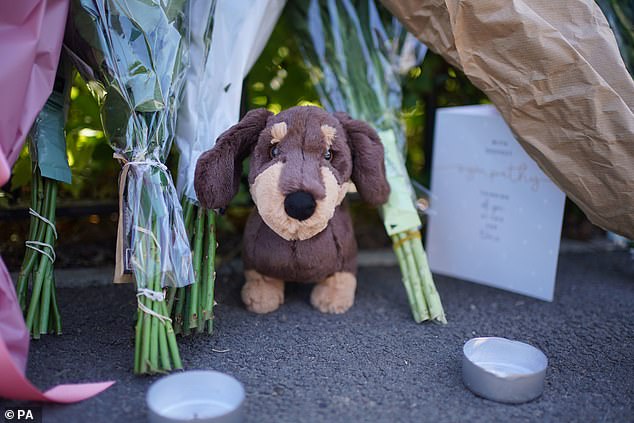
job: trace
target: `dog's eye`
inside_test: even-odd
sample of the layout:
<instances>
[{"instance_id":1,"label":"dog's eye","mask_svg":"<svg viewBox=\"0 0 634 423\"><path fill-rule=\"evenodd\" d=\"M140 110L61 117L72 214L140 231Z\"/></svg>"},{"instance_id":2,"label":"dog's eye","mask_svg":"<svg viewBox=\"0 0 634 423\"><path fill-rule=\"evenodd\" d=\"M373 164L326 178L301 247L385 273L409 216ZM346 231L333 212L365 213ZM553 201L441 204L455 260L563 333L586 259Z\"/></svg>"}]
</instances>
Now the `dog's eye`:
<instances>
[{"instance_id":1,"label":"dog's eye","mask_svg":"<svg viewBox=\"0 0 634 423\"><path fill-rule=\"evenodd\" d=\"M328 161L332 160L332 155L333 157L332 151L329 149L327 149L324 155L324 158Z\"/></svg>"},{"instance_id":2,"label":"dog's eye","mask_svg":"<svg viewBox=\"0 0 634 423\"><path fill-rule=\"evenodd\" d=\"M271 158L275 158L279 156L279 149L278 145L273 145L271 149L270 150L270 154Z\"/></svg>"}]
</instances>

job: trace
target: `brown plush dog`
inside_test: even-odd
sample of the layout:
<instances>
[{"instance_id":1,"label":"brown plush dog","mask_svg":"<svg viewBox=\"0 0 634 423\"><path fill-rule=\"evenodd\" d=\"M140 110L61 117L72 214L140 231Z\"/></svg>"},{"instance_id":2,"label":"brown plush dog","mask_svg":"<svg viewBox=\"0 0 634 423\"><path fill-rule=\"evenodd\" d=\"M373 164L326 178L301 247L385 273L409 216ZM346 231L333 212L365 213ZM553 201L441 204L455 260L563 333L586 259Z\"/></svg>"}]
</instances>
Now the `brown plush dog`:
<instances>
[{"instance_id":1,"label":"brown plush dog","mask_svg":"<svg viewBox=\"0 0 634 423\"><path fill-rule=\"evenodd\" d=\"M208 208L225 208L237 192L244 158L251 155L248 180L252 197L257 207L249 217L244 235L243 257L246 282L242 289L242 298L248 310L258 313L267 313L275 310L284 302L284 281L317 282L311 294L311 304L322 312L343 313L352 306L356 287L356 245L349 213L341 206L350 181L354 182L361 198L372 205L384 204L389 194L389 186L386 179L382 145L376 132L366 123L352 119L344 113L330 114L318 107L297 106L275 115L264 109L252 110L238 123L220 136L214 148L202 154L196 166L195 187L201 206Z\"/></svg>"}]
</instances>

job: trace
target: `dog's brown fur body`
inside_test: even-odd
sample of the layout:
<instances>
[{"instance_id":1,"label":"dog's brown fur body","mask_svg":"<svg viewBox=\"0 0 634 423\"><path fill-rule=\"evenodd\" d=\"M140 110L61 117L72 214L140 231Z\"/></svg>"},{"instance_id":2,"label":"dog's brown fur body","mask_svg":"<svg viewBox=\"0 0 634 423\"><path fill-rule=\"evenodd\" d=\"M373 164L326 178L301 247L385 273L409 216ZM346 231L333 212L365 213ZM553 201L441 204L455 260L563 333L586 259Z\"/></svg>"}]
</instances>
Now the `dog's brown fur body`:
<instances>
[{"instance_id":1,"label":"dog's brown fur body","mask_svg":"<svg viewBox=\"0 0 634 423\"><path fill-rule=\"evenodd\" d=\"M350 182L354 183L362 199L373 205L384 204L389 194L389 186L386 179L382 145L375 131L366 123L351 119L344 113L330 114L319 108L298 106L275 115L263 109L251 111L236 125L220 136L215 147L202 155L197 164L195 186L201 205L207 208L225 208L237 192L242 161L251 154L249 181L251 193L257 208L250 216L245 230L243 254L246 282L242 290L242 298L249 310L260 313L272 312L283 303L285 281L317 283L311 296L311 304L323 312L342 313L352 306L356 284L356 246L350 217L342 202ZM289 209L288 199L299 193L312 204L299 203Z\"/></svg>"},{"instance_id":2,"label":"dog's brown fur body","mask_svg":"<svg viewBox=\"0 0 634 423\"><path fill-rule=\"evenodd\" d=\"M354 236L349 236L353 233L351 220L344 204L336 208L334 215L325 229L309 239L303 240L288 241L280 237L266 224L255 210L251 213L246 226L244 234L245 239L255 240L244 245L242 258L246 269L254 269L263 274L286 281L301 282L315 282L320 281L337 272L345 272L356 274L356 257L357 249Z\"/></svg>"}]
</instances>

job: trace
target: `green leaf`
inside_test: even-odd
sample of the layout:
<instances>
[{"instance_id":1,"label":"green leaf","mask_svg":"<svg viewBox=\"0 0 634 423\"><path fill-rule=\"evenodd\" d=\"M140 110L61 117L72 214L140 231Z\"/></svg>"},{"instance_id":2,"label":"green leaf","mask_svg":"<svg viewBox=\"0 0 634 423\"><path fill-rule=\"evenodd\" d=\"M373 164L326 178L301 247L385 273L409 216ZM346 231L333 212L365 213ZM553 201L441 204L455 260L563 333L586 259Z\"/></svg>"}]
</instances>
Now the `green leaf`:
<instances>
[{"instance_id":1,"label":"green leaf","mask_svg":"<svg viewBox=\"0 0 634 423\"><path fill-rule=\"evenodd\" d=\"M25 146L21 152L19 157L14 166L12 170L11 183L11 190L13 191L30 185L32 174L32 168L31 161L29 156L27 147Z\"/></svg>"}]
</instances>

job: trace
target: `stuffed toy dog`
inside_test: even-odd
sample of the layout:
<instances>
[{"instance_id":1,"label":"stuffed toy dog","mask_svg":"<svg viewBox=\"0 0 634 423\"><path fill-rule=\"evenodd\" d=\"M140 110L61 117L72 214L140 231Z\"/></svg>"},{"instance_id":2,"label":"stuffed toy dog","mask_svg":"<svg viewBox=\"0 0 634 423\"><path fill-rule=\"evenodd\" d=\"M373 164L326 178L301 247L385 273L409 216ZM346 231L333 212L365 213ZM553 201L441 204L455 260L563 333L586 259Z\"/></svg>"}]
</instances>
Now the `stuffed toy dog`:
<instances>
[{"instance_id":1,"label":"stuffed toy dog","mask_svg":"<svg viewBox=\"0 0 634 423\"><path fill-rule=\"evenodd\" d=\"M330 114L318 107L297 106L274 115L265 109L251 110L242 120L219 137L214 148L201 155L195 171L195 189L201 205L206 208L225 208L238 191L243 159L251 155L248 179L251 194L257 208L249 217L243 237L243 256L246 281L240 294L248 310L257 313L267 313L275 310L284 302L284 282L288 281L317 283L311 294L311 304L324 313L343 313L353 305L356 286L356 244L349 214L341 204L346 194L350 181L354 183L362 199L372 205L379 205L388 200L389 188L385 175L383 147L377 134L368 124L351 118L344 113Z\"/></svg>"}]
</instances>

